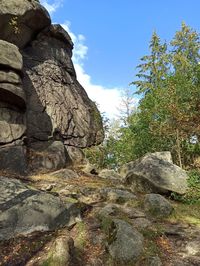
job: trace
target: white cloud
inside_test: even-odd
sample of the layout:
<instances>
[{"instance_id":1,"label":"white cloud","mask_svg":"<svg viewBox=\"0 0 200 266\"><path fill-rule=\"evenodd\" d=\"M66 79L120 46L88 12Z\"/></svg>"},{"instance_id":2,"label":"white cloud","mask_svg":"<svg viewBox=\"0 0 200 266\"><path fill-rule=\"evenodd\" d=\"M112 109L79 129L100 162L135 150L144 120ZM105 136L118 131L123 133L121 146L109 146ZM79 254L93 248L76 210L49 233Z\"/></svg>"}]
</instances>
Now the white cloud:
<instances>
[{"instance_id":1,"label":"white cloud","mask_svg":"<svg viewBox=\"0 0 200 266\"><path fill-rule=\"evenodd\" d=\"M110 119L114 118L119 113L118 108L120 104L121 100L121 88L107 88L104 86L93 83L90 75L85 72L84 67L84 61L87 57L88 48L85 44L85 36L81 34L76 35L71 31L70 26L70 22L67 21L63 24L61 24L70 35L74 44L73 57L74 66L76 71L78 82L83 86L91 100L95 101L98 105L100 111L105 113Z\"/></svg>"},{"instance_id":2,"label":"white cloud","mask_svg":"<svg viewBox=\"0 0 200 266\"><path fill-rule=\"evenodd\" d=\"M41 4L47 9L50 14L51 14L55 13L58 8L62 5L63 0L55 0L51 3L49 3L49 0L41 0Z\"/></svg>"}]
</instances>

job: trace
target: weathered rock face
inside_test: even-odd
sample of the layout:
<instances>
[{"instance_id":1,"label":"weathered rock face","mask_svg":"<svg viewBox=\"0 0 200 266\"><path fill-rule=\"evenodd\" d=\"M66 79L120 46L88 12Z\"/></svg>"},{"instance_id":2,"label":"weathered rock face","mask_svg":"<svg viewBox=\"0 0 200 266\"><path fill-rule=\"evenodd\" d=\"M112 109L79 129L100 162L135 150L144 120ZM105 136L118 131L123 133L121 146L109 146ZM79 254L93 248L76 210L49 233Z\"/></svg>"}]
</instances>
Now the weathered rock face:
<instances>
[{"instance_id":1,"label":"weathered rock face","mask_svg":"<svg viewBox=\"0 0 200 266\"><path fill-rule=\"evenodd\" d=\"M27 97L27 135L29 139L46 140L56 134L63 138L65 144L83 148L91 145L100 142L102 133L99 124L100 117L98 111L76 79L76 75L71 58L72 43L70 38L66 32L58 25L52 25L39 34L37 39L28 48L24 50L24 69L26 73L24 80L24 86Z\"/></svg>"},{"instance_id":2,"label":"weathered rock face","mask_svg":"<svg viewBox=\"0 0 200 266\"><path fill-rule=\"evenodd\" d=\"M125 183L131 186L132 190L137 191L149 193L157 193L164 194L170 192L175 192L181 194L186 193L188 187L187 180L188 177L185 171L176 165L172 164L168 155L164 156L162 152L161 157L158 152L156 153L148 154L132 163L133 168L129 170L125 178Z\"/></svg>"},{"instance_id":3,"label":"weathered rock face","mask_svg":"<svg viewBox=\"0 0 200 266\"><path fill-rule=\"evenodd\" d=\"M56 170L66 166L70 161L65 147L70 146L77 148L82 148L101 143L103 139L103 132L101 118L99 113L95 105L88 97L84 89L77 81L73 64L71 59L72 55L73 44L69 35L60 25L50 25L50 18L48 13L37 1L31 0L21 0L17 1L9 0L1 0L0 5L0 115L0 154L5 145L20 145L28 149L27 154L31 155L31 161L29 156L27 161L32 163L30 169L41 170L41 168L48 170ZM54 157L50 148L44 149L46 156L38 156L38 146L48 147L55 141L60 141L60 149L53 149ZM12 165L9 166L9 157L7 157L6 169L14 171ZM0 161L0 170L6 168ZM34 163L34 154L35 158L36 163Z\"/></svg>"},{"instance_id":4,"label":"weathered rock face","mask_svg":"<svg viewBox=\"0 0 200 266\"><path fill-rule=\"evenodd\" d=\"M63 168L70 164L70 158L69 158L64 145L61 141L47 141L43 142L36 142L29 146L27 159L28 158L29 169L33 172L37 172L38 170L41 172L47 170L52 171Z\"/></svg>"}]
</instances>

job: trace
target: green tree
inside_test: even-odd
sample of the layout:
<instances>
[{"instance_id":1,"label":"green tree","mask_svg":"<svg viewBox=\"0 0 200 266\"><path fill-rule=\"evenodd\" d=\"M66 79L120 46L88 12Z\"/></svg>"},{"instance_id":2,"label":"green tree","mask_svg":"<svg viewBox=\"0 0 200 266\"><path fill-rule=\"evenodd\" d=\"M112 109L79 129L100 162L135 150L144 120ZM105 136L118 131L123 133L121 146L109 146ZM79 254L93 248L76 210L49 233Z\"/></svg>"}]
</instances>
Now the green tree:
<instances>
[{"instance_id":1,"label":"green tree","mask_svg":"<svg viewBox=\"0 0 200 266\"><path fill-rule=\"evenodd\" d=\"M199 135L199 127L197 123L199 120L199 42L199 35L193 30L183 23L181 30L177 32L171 43L171 51L167 51L167 44L161 44L158 36L154 32L150 45L150 55L142 58L143 63L138 66L140 72L137 76L141 80L133 82L137 87L137 93L144 95L139 106L138 123L133 127L135 131L135 142L138 146L136 149L144 152L168 149L172 151L174 157L181 167L183 161L187 154L185 147L191 142L191 138ZM183 153L185 149L186 154Z\"/></svg>"},{"instance_id":2,"label":"green tree","mask_svg":"<svg viewBox=\"0 0 200 266\"><path fill-rule=\"evenodd\" d=\"M137 76L140 79L131 83L132 85L136 85L138 94L144 93L145 94L163 86L163 79L164 81L170 69L169 62L169 56L167 52L167 45L166 43L162 44L159 37L156 32L154 32L151 39L149 47L150 51L150 55L147 55L141 58L142 63L136 67L139 69Z\"/></svg>"}]
</instances>

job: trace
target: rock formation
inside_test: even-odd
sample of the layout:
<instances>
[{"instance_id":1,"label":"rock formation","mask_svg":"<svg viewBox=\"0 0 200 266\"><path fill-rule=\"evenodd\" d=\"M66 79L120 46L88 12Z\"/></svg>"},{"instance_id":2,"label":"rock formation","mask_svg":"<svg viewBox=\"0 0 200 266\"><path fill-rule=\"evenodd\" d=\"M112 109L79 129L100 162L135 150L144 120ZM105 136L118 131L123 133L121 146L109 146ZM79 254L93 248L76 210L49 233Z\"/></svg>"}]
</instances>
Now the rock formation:
<instances>
[{"instance_id":1,"label":"rock formation","mask_svg":"<svg viewBox=\"0 0 200 266\"><path fill-rule=\"evenodd\" d=\"M20 0L16 1L10 0L2 0L0 4L0 113L0 169L22 174L27 172L27 170L55 170L64 167L71 162L67 152L67 147L72 146L76 148L83 148L103 142L103 132L101 118L99 113L95 105L88 97L85 91L76 78L75 70L71 59L72 55L73 44L69 35L60 25L51 25L51 21L48 13L37 1Z\"/></svg>"},{"instance_id":2,"label":"rock formation","mask_svg":"<svg viewBox=\"0 0 200 266\"><path fill-rule=\"evenodd\" d=\"M120 173L125 174L125 183L130 186L133 191L149 193L170 194L168 193L174 192L180 194L184 194L187 192L188 186L187 180L188 178L187 172L171 162L172 161L171 156L169 152L156 152L154 153L149 153L135 161L127 163L122 168Z\"/></svg>"}]
</instances>

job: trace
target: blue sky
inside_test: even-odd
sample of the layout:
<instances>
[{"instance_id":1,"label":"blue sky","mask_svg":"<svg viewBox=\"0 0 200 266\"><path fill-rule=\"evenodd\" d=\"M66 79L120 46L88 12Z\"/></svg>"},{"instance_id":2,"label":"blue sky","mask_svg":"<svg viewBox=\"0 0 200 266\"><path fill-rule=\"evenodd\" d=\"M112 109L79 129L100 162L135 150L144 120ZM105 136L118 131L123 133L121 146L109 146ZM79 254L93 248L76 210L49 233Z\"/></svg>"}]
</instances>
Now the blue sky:
<instances>
[{"instance_id":1,"label":"blue sky","mask_svg":"<svg viewBox=\"0 0 200 266\"><path fill-rule=\"evenodd\" d=\"M148 45L153 31L156 30L161 39L169 41L180 28L182 20L199 32L200 22L199 12L200 10L200 0L113 0L40 0L50 12L53 22L60 23L70 33L75 44L73 59L79 81L83 85L91 99L99 103L101 111L105 111L109 117L113 117L118 112L117 108L120 104L120 91L128 87L128 85L134 78L139 60L143 55L148 54Z\"/></svg>"}]
</instances>

